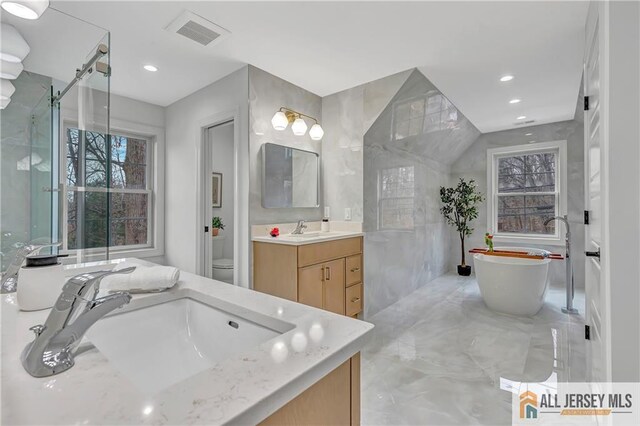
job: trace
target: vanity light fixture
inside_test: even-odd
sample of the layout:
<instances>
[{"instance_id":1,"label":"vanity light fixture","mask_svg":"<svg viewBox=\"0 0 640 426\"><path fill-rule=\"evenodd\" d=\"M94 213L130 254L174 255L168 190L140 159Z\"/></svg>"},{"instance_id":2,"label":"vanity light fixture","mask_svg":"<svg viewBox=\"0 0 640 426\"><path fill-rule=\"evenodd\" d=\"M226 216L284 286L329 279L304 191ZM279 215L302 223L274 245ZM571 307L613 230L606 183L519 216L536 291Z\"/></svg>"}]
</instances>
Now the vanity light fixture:
<instances>
[{"instance_id":1,"label":"vanity light fixture","mask_svg":"<svg viewBox=\"0 0 640 426\"><path fill-rule=\"evenodd\" d=\"M511 104L516 104L521 102L521 100L516 98L512 99L508 102Z\"/></svg>"},{"instance_id":2,"label":"vanity light fixture","mask_svg":"<svg viewBox=\"0 0 640 426\"><path fill-rule=\"evenodd\" d=\"M4 60L0 60L0 78L5 79L12 80L17 78L24 69L22 63L18 62L11 62Z\"/></svg>"},{"instance_id":3,"label":"vanity light fixture","mask_svg":"<svg viewBox=\"0 0 640 426\"><path fill-rule=\"evenodd\" d=\"M321 140L324 134L324 132L321 126L320 125L316 123L317 124L313 124L309 131L309 136L310 136L312 140Z\"/></svg>"},{"instance_id":4,"label":"vanity light fixture","mask_svg":"<svg viewBox=\"0 0 640 426\"><path fill-rule=\"evenodd\" d=\"M0 23L0 35L2 40L2 44L0 47L0 59L8 62L19 63L23 61L25 57L29 54L30 48L24 39L16 29L16 28L11 25L4 23Z\"/></svg>"},{"instance_id":5,"label":"vanity light fixture","mask_svg":"<svg viewBox=\"0 0 640 426\"><path fill-rule=\"evenodd\" d=\"M273 116L271 122L274 129L280 131L286 129L289 123L292 123L291 129L295 136L302 136L306 134L308 128L306 123L304 117L308 118L314 121L314 123L309 131L309 135L312 140L321 140L324 134L323 130L317 119L303 113L282 106Z\"/></svg>"},{"instance_id":6,"label":"vanity light fixture","mask_svg":"<svg viewBox=\"0 0 640 426\"><path fill-rule=\"evenodd\" d=\"M15 91L15 88L12 83L8 80L4 79L0 79L0 100L10 100L11 97Z\"/></svg>"},{"instance_id":7,"label":"vanity light fixture","mask_svg":"<svg viewBox=\"0 0 640 426\"><path fill-rule=\"evenodd\" d=\"M158 70L158 68L156 66L148 64L149 65L144 65L144 69L150 72L157 72Z\"/></svg>"},{"instance_id":8,"label":"vanity light fixture","mask_svg":"<svg viewBox=\"0 0 640 426\"><path fill-rule=\"evenodd\" d=\"M501 83L502 82L507 82L513 80L514 76L512 75L505 75L500 78Z\"/></svg>"},{"instance_id":9,"label":"vanity light fixture","mask_svg":"<svg viewBox=\"0 0 640 426\"><path fill-rule=\"evenodd\" d=\"M18 17L30 20L34 20L39 18L49 6L49 0L9 0L7 1L2 1L1 4L2 8L8 12Z\"/></svg>"},{"instance_id":10,"label":"vanity light fixture","mask_svg":"<svg viewBox=\"0 0 640 426\"><path fill-rule=\"evenodd\" d=\"M305 135L308 127L307 126L304 120L300 117L296 118L291 127L293 133L297 136L301 136Z\"/></svg>"}]
</instances>

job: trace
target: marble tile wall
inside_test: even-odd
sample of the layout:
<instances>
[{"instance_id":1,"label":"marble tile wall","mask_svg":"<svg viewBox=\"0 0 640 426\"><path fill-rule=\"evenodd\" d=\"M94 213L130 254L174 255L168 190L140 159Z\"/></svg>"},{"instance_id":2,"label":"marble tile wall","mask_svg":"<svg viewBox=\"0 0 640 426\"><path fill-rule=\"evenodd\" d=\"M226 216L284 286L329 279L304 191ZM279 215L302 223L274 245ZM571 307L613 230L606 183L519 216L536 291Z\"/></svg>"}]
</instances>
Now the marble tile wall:
<instances>
[{"instance_id":1,"label":"marble tile wall","mask_svg":"<svg viewBox=\"0 0 640 426\"><path fill-rule=\"evenodd\" d=\"M271 124L271 120L276 111L282 106L291 108L314 117L322 123L322 99L316 95L262 70L253 66L249 66L249 144L250 166L250 192L249 196L250 224L262 224L292 222L302 219L310 221L322 219L322 189L319 194L320 207L312 208L263 209L261 200L262 192L262 145L268 142L292 147L318 153L322 157L321 142L312 140L307 134L303 136L295 136L289 127L283 131L276 131ZM311 128L311 121L306 124Z\"/></svg>"},{"instance_id":2,"label":"marble tile wall","mask_svg":"<svg viewBox=\"0 0 640 426\"><path fill-rule=\"evenodd\" d=\"M323 127L325 134L322 142L324 198L325 205L331 207L331 219L343 220L345 207L351 209L351 220L355 222L363 222L363 145L364 135L411 73L411 69L322 98Z\"/></svg>"},{"instance_id":3,"label":"marble tile wall","mask_svg":"<svg viewBox=\"0 0 640 426\"><path fill-rule=\"evenodd\" d=\"M574 280L576 287L584 287L584 256L580 255L585 248L583 219L584 203L584 152L583 139L584 135L582 101L582 91L578 97L574 120L482 134L473 145L456 160L451 169L451 183L456 182L460 177L475 179L481 191L486 194L487 188L487 172L486 151L492 148L526 144L532 140L539 142L567 140L568 215L572 232ZM487 228L487 207L485 202L479 207L479 218L474 222L475 232L466 243L468 247L484 247L484 234ZM551 262L551 283L565 285L565 262ZM452 271L460 261L459 246L457 242L451 246L450 267ZM537 247L564 253L564 246L538 246ZM467 257L467 263L472 264L471 258ZM531 136L525 135L532 132Z\"/></svg>"},{"instance_id":4,"label":"marble tile wall","mask_svg":"<svg viewBox=\"0 0 640 426\"><path fill-rule=\"evenodd\" d=\"M422 73L414 69L400 88L365 134L363 140L363 213L365 237L365 307L365 317L372 315L399 300L449 270L451 239L450 232L439 212L439 186L449 184L451 165L481 134L466 117L452 105Z\"/></svg>"}]
</instances>

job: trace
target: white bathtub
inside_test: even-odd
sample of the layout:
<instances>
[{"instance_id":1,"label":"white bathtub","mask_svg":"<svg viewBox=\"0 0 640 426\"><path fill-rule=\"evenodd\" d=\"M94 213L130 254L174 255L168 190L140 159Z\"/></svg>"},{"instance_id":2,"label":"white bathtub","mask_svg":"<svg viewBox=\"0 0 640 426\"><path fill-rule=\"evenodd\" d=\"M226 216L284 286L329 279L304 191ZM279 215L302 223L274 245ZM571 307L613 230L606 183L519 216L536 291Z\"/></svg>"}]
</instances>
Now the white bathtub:
<instances>
[{"instance_id":1,"label":"white bathtub","mask_svg":"<svg viewBox=\"0 0 640 426\"><path fill-rule=\"evenodd\" d=\"M491 309L498 312L515 315L530 316L535 315L543 306L548 286L550 259L529 259L493 256L481 254L474 254L474 260L475 272L478 285L483 298L487 306ZM543 250L518 247L502 248L495 249L503 249L520 250L530 252L541 252Z\"/></svg>"}]
</instances>

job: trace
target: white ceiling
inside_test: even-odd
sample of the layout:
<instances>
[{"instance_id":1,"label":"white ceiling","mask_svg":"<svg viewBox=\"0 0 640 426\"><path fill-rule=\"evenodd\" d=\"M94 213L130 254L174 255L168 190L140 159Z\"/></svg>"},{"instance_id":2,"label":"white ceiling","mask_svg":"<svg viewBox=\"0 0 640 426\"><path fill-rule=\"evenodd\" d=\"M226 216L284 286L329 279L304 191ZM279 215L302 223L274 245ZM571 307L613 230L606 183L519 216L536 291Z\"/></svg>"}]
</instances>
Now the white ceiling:
<instances>
[{"instance_id":1,"label":"white ceiling","mask_svg":"<svg viewBox=\"0 0 640 426\"><path fill-rule=\"evenodd\" d=\"M415 2L398 4L393 2L169 2L53 1L51 7L111 30L112 92L163 106L168 105L249 63L322 96L330 94L416 66L483 132L513 128L516 116L525 115L539 124L573 118L582 70L583 34L588 4L584 2ZM98 39L99 31L90 25L73 20L49 9L39 21L28 22L3 14L2 20L15 24L33 48L25 63L26 68L67 81ZM186 8L231 31L231 35L217 45L203 47L181 36L167 32L163 29ZM499 83L498 78L507 72L516 76L510 83ZM141 68L147 62L157 66L159 71L151 74ZM516 97L523 100L520 104L510 105L507 100Z\"/></svg>"}]
</instances>

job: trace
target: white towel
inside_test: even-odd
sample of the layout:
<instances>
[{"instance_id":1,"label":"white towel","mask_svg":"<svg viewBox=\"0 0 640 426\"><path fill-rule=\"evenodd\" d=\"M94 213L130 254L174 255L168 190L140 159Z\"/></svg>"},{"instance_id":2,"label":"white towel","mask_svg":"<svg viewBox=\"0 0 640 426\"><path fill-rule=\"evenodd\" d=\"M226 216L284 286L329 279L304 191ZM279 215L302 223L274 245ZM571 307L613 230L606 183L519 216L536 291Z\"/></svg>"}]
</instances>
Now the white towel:
<instances>
[{"instance_id":1,"label":"white towel","mask_svg":"<svg viewBox=\"0 0 640 426\"><path fill-rule=\"evenodd\" d=\"M155 292L165 290L174 286L179 279L180 271L176 267L162 266L154 266L148 267L133 263L123 262L118 264L114 267L114 271L124 269L133 266L137 267L133 272L126 274L116 274L105 277L101 282L101 290L111 292L116 291Z\"/></svg>"}]
</instances>

